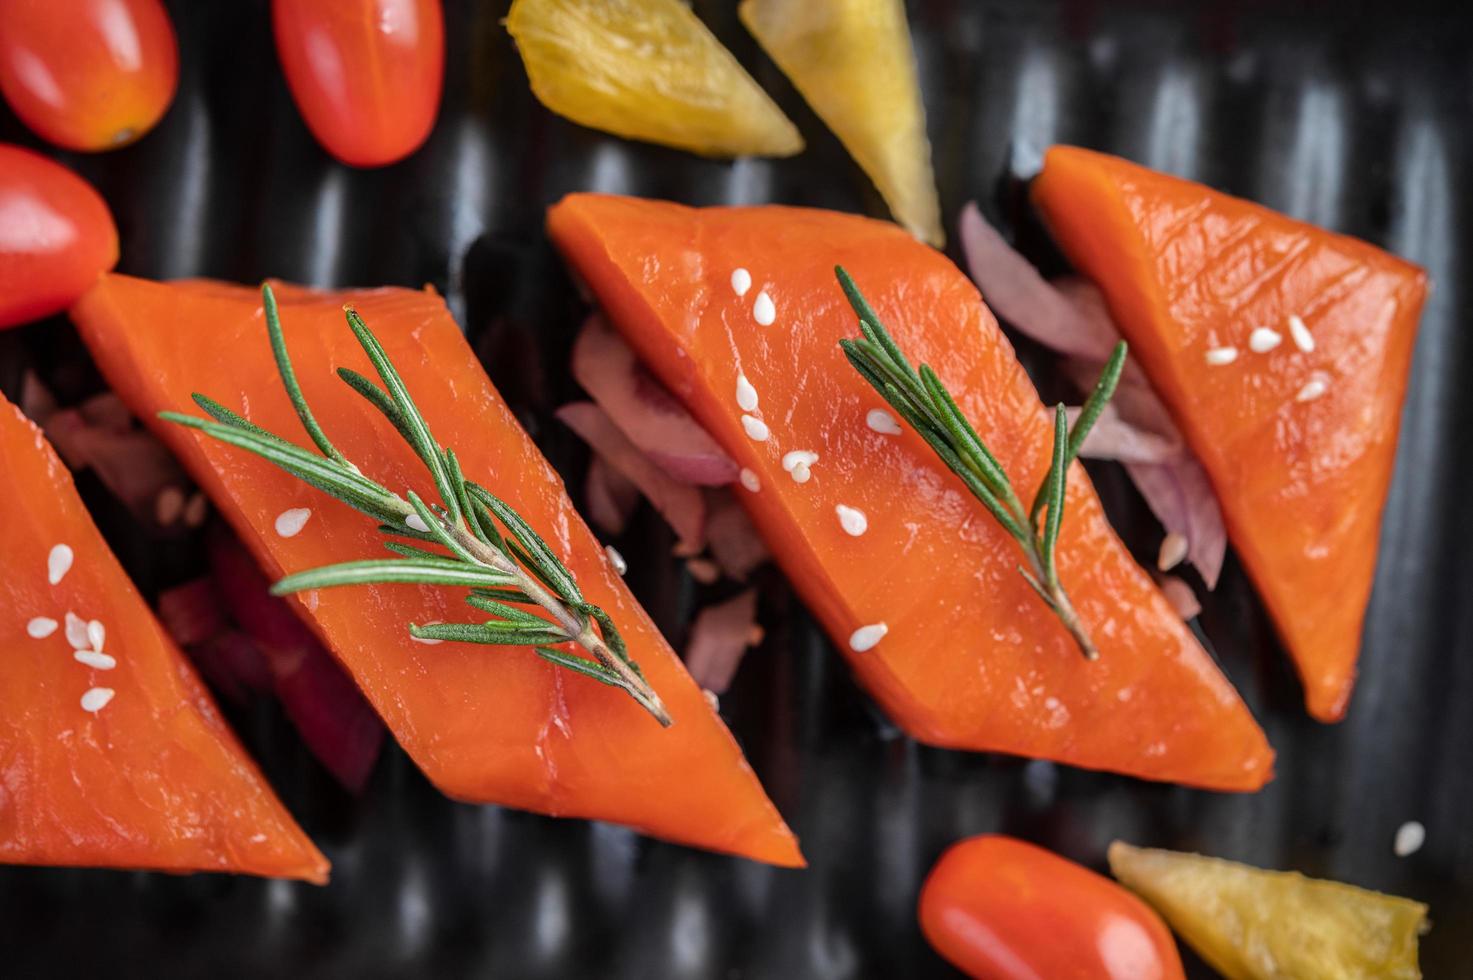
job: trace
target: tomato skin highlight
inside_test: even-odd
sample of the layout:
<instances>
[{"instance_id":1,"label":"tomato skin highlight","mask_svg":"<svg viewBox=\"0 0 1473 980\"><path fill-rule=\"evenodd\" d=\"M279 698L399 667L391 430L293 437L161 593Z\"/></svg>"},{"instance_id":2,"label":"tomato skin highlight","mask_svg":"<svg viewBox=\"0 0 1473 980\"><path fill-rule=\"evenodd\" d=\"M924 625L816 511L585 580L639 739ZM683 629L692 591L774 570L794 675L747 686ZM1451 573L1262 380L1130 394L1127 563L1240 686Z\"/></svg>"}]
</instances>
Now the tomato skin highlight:
<instances>
[{"instance_id":1,"label":"tomato skin highlight","mask_svg":"<svg viewBox=\"0 0 1473 980\"><path fill-rule=\"evenodd\" d=\"M1001 835L982 835L956 843L941 856L922 888L918 909L923 934L942 956L971 977L988 980L1183 980L1184 974L1173 938L1161 919L1138 898L1109 879L1036 846Z\"/></svg>"},{"instance_id":2,"label":"tomato skin highlight","mask_svg":"<svg viewBox=\"0 0 1473 980\"><path fill-rule=\"evenodd\" d=\"M16 146L0 143L0 328L18 325L63 311L118 261L118 235L106 202L85 180L48 158Z\"/></svg>"},{"instance_id":3,"label":"tomato skin highlight","mask_svg":"<svg viewBox=\"0 0 1473 980\"><path fill-rule=\"evenodd\" d=\"M43 139L66 149L93 152L119 147L137 140L157 123L171 103L178 83L178 49L172 24L160 0L3 0L0 4L0 91L20 119Z\"/></svg>"},{"instance_id":4,"label":"tomato skin highlight","mask_svg":"<svg viewBox=\"0 0 1473 980\"><path fill-rule=\"evenodd\" d=\"M427 138L437 115L443 81L444 55L443 20L440 0L272 0L272 15L277 51L295 103L319 143L341 162L358 167L382 166L400 160L415 151Z\"/></svg>"}]
</instances>

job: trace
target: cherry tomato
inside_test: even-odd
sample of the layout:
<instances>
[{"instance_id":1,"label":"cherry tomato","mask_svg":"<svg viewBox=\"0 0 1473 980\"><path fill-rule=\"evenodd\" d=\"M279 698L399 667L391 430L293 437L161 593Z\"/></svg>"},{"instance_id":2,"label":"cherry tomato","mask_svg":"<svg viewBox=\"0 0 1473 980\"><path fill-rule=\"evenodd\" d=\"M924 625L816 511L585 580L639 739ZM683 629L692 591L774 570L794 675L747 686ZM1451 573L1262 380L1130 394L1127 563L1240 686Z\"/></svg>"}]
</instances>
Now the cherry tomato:
<instances>
[{"instance_id":1,"label":"cherry tomato","mask_svg":"<svg viewBox=\"0 0 1473 980\"><path fill-rule=\"evenodd\" d=\"M443 78L444 47L442 14L439 0L273 0L272 9L277 51L296 104L318 141L343 163L365 167L386 165L407 156L422 144L431 130L438 110Z\"/></svg>"},{"instance_id":2,"label":"cherry tomato","mask_svg":"<svg viewBox=\"0 0 1473 980\"><path fill-rule=\"evenodd\" d=\"M86 181L48 158L13 145L0 144L0 329L60 312L72 304L102 273L112 268L118 257L118 235L106 202Z\"/></svg>"},{"instance_id":3,"label":"cherry tomato","mask_svg":"<svg viewBox=\"0 0 1473 980\"><path fill-rule=\"evenodd\" d=\"M1038 847L1006 836L985 835L962 841L944 853L928 877L918 902L922 932L943 957L972 977L991 980L1180 980L1184 975L1177 949L1165 924L1142 901L1112 881Z\"/></svg>"},{"instance_id":4,"label":"cherry tomato","mask_svg":"<svg viewBox=\"0 0 1473 980\"><path fill-rule=\"evenodd\" d=\"M0 91L22 121L44 139L64 148L86 151L103 150L131 143L152 128L167 110L178 84L178 55L174 30L160 0L0 0Z\"/></svg>"}]
</instances>

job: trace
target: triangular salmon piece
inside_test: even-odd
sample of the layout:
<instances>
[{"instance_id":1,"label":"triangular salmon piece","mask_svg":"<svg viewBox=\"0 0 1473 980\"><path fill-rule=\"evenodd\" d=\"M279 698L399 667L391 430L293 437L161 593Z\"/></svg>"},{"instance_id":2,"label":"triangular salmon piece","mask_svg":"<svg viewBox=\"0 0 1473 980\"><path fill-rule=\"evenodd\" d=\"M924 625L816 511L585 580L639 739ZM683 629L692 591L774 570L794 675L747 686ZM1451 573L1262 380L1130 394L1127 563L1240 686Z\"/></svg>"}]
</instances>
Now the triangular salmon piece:
<instances>
[{"instance_id":1,"label":"triangular salmon piece","mask_svg":"<svg viewBox=\"0 0 1473 980\"><path fill-rule=\"evenodd\" d=\"M626 824L658 837L783 865L802 864L796 841L767 797L733 738L626 587L564 493L561 481L494 389L441 299L431 291L388 289L327 293L283 285L277 288L283 328L304 393L336 446L377 481L434 498L424 469L392 427L334 375L340 366L372 375L373 368L345 324L343 306L352 304L381 341L442 445L455 449L469 478L482 480L522 514L563 558L589 600L610 613L676 723L665 730L625 694L542 661L529 649L415 642L407 631L411 621L477 621L456 590L405 585L328 589L295 598L300 612L352 675L401 744L439 789L457 799ZM258 290L212 282L164 284L112 274L85 295L71 314L107 379L139 417L152 420L160 410L195 411L190 394L202 390L270 431L307 443L271 359ZM154 421L159 432L273 578L338 561L387 555L373 522L258 458L182 427ZM289 538L276 531L276 517L295 507L311 511L304 527Z\"/></svg>"},{"instance_id":2,"label":"triangular salmon piece","mask_svg":"<svg viewBox=\"0 0 1473 980\"><path fill-rule=\"evenodd\" d=\"M941 246L944 236L914 53L903 0L743 0L738 9L740 19L872 180L899 224L927 243Z\"/></svg>"},{"instance_id":3,"label":"triangular salmon piece","mask_svg":"<svg viewBox=\"0 0 1473 980\"><path fill-rule=\"evenodd\" d=\"M1381 516L1393 468L1401 409L1427 277L1419 268L1359 240L1330 233L1253 204L1110 156L1071 147L1053 147L1033 188L1034 198L1068 258L1103 289L1116 321L1205 468L1222 506L1230 537L1272 615L1302 678L1309 712L1324 722L1342 718L1352 692L1363 619L1375 572Z\"/></svg>"},{"instance_id":4,"label":"triangular salmon piece","mask_svg":"<svg viewBox=\"0 0 1473 980\"><path fill-rule=\"evenodd\" d=\"M1386 980L1419 980L1418 941L1427 924L1427 905L1337 882L1308 878L1296 872L1271 871L1201 855L1130 846L1116 840L1109 849L1109 864L1115 877L1151 904L1202 958L1229 980L1382 978Z\"/></svg>"},{"instance_id":5,"label":"triangular salmon piece","mask_svg":"<svg viewBox=\"0 0 1473 980\"><path fill-rule=\"evenodd\" d=\"M642 199L576 194L553 207L548 220L553 238L647 365L744 469L739 496L785 571L871 693L910 734L934 745L1055 759L1069 764L1218 789L1257 790L1271 775L1272 753L1245 705L1111 530L1082 466L1073 467L1059 554L1063 580L1102 653L1089 663L1018 573L1018 547L917 435L881 413L882 400L845 361L837 341L857 332L856 320L833 277L836 263L849 270L909 356L934 366L1021 491L1037 486L1047 465L1052 428L1035 390L972 284L949 260L889 223L818 210L776 207L698 209ZM804 483L795 482L783 458L793 451L817 454Z\"/></svg>"},{"instance_id":6,"label":"triangular salmon piece","mask_svg":"<svg viewBox=\"0 0 1473 980\"><path fill-rule=\"evenodd\" d=\"M242 873L326 883L330 865L290 816L224 722L190 664L160 626L93 524L64 466L37 428L0 396L0 478L10 511L0 525L0 549L6 572L0 600L0 630L4 646L0 669L0 863Z\"/></svg>"}]
</instances>

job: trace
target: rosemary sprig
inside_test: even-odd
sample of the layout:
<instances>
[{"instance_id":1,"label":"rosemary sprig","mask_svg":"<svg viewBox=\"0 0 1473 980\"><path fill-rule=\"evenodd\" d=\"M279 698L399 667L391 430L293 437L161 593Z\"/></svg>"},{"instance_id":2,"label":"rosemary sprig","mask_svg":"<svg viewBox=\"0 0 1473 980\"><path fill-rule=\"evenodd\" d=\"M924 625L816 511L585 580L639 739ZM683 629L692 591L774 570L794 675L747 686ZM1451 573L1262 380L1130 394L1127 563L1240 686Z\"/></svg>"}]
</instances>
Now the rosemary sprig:
<instances>
[{"instance_id":1,"label":"rosemary sprig","mask_svg":"<svg viewBox=\"0 0 1473 980\"><path fill-rule=\"evenodd\" d=\"M1067 470L1114 391L1126 360L1127 344L1118 343L1081 412L1071 433L1064 405L1057 405L1054 414L1054 439L1050 466L1029 508L1025 509L1003 468L959 409L952 396L927 364L914 369L846 271L836 266L837 280L860 321L861 337L840 340L840 347L851 364L919 434L1020 545L1027 563L1017 566L1021 575L1064 624L1087 659L1098 659L1098 652L1059 579L1055 556L1064 510Z\"/></svg>"},{"instance_id":2,"label":"rosemary sprig","mask_svg":"<svg viewBox=\"0 0 1473 980\"><path fill-rule=\"evenodd\" d=\"M319 455L258 427L212 399L196 393L193 398L209 419L165 411L159 416L255 454L370 517L388 538L383 545L396 557L380 560L349 561L288 575L272 587L277 596L323 588L389 583L409 583L470 588L466 604L493 617L480 623L410 624L409 633L417 638L505 646L530 646L545 660L625 692L666 727L673 721L629 653L611 617L584 598L569 569L512 507L481 486L465 479L455 453L440 446L380 343L354 310L345 307L346 320L379 376L383 387L360 373L340 367L339 378L387 417L428 469L440 500L429 504L411 490L401 496L367 477L333 445L309 408L288 355L273 291L265 284L262 290L269 341L284 388ZM555 648L570 641L583 649L591 658ZM540 607L546 617L520 607Z\"/></svg>"}]
</instances>

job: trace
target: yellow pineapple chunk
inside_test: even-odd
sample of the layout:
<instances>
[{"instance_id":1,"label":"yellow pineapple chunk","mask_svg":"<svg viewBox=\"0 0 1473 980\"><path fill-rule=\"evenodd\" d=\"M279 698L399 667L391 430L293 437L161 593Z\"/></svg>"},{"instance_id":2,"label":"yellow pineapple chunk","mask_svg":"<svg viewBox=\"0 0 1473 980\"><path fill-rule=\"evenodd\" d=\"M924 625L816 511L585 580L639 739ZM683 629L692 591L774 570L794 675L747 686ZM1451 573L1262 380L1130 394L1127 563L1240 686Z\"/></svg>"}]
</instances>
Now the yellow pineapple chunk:
<instances>
[{"instance_id":1,"label":"yellow pineapple chunk","mask_svg":"<svg viewBox=\"0 0 1473 980\"><path fill-rule=\"evenodd\" d=\"M1199 855L1136 847L1117 841L1108 850L1113 875L1151 904L1203 959L1230 980L1358 980L1364 978L1415 980L1421 977L1418 961L1418 938L1426 929L1427 905L1293 872L1271 871Z\"/></svg>"},{"instance_id":2,"label":"yellow pineapple chunk","mask_svg":"<svg viewBox=\"0 0 1473 980\"><path fill-rule=\"evenodd\" d=\"M673 146L709 156L790 156L803 150L803 140L793 124L686 5L676 0L515 0L505 23L524 61L535 95L547 108L578 123L625 137Z\"/></svg>"},{"instance_id":3,"label":"yellow pineapple chunk","mask_svg":"<svg viewBox=\"0 0 1473 980\"><path fill-rule=\"evenodd\" d=\"M743 0L738 9L741 20L873 181L898 222L921 240L940 247L944 239L913 49L902 0Z\"/></svg>"}]
</instances>

